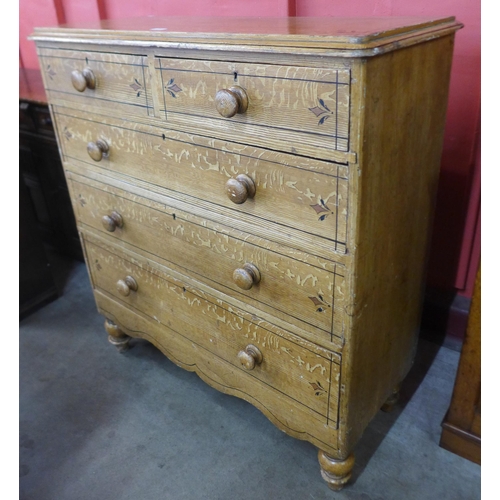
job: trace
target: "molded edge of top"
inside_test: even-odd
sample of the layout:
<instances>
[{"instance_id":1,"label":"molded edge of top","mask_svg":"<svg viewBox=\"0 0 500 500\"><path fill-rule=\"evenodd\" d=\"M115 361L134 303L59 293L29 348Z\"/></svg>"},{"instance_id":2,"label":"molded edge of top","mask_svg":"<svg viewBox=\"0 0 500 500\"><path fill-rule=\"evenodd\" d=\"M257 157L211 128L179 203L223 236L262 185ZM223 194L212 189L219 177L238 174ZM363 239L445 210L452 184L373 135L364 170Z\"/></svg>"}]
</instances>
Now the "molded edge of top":
<instances>
[{"instance_id":1,"label":"molded edge of top","mask_svg":"<svg viewBox=\"0 0 500 500\"><path fill-rule=\"evenodd\" d=\"M92 24L63 25L56 27L37 27L30 39L37 41L52 41L129 45L156 47L166 46L187 47L198 46L209 49L213 46L238 47L252 51L259 50L281 52L280 48L311 49L313 53L319 51L347 51L351 56L374 55L404 46L453 33L464 26L452 17L433 19L417 17L350 18L327 17L323 18L293 17L284 18L182 17L172 17L166 18L151 16L138 18L98 21Z\"/></svg>"}]
</instances>

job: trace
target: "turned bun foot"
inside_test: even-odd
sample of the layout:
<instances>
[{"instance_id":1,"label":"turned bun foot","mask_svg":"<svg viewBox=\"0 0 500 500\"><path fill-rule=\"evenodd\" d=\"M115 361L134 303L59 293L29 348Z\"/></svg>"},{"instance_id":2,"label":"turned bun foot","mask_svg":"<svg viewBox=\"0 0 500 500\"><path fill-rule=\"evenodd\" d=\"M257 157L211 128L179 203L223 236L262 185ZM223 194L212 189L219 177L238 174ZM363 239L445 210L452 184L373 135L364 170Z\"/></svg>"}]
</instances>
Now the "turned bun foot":
<instances>
[{"instance_id":1,"label":"turned bun foot","mask_svg":"<svg viewBox=\"0 0 500 500\"><path fill-rule=\"evenodd\" d=\"M354 465L355 459L354 454L350 454L345 460L338 460L331 457L321 450L318 451L318 458L321 469L321 474L323 478L328 484L329 488L335 491L339 491L344 487L351 477L351 473Z\"/></svg>"},{"instance_id":2,"label":"turned bun foot","mask_svg":"<svg viewBox=\"0 0 500 500\"><path fill-rule=\"evenodd\" d=\"M389 397L386 401L381 408L382 411L387 412L391 412L394 408L396 404L399 399L400 393L400 384L398 384L393 390L392 394Z\"/></svg>"},{"instance_id":3,"label":"turned bun foot","mask_svg":"<svg viewBox=\"0 0 500 500\"><path fill-rule=\"evenodd\" d=\"M111 321L106 319L104 324L106 332L108 333L108 341L117 348L120 353L122 353L128 350L130 346L129 345L130 337L123 332L115 323Z\"/></svg>"}]
</instances>

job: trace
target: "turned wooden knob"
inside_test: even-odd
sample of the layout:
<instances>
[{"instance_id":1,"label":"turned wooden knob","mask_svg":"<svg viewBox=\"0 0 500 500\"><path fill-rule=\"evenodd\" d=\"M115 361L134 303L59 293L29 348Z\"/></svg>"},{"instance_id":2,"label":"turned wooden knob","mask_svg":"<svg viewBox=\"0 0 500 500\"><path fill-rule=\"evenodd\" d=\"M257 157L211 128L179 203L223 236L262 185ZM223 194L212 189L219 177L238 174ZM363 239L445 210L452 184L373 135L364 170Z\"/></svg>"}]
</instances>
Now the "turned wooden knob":
<instances>
[{"instance_id":1,"label":"turned wooden knob","mask_svg":"<svg viewBox=\"0 0 500 500\"><path fill-rule=\"evenodd\" d=\"M137 291L138 287L138 285L134 278L132 276L128 276L123 280L118 280L117 285L117 289L119 293L123 296L129 296L131 291Z\"/></svg>"},{"instance_id":2,"label":"turned wooden knob","mask_svg":"<svg viewBox=\"0 0 500 500\"><path fill-rule=\"evenodd\" d=\"M241 364L245 369L250 370L254 369L255 365L258 365L262 363L263 358L262 354L259 349L255 346L250 344L243 350L239 352L237 357Z\"/></svg>"},{"instance_id":3,"label":"turned wooden knob","mask_svg":"<svg viewBox=\"0 0 500 500\"><path fill-rule=\"evenodd\" d=\"M94 74L90 68L86 68L82 71L74 70L71 74L71 79L73 86L77 91L82 92L87 88L94 89L96 85L96 79Z\"/></svg>"},{"instance_id":4,"label":"turned wooden knob","mask_svg":"<svg viewBox=\"0 0 500 500\"><path fill-rule=\"evenodd\" d=\"M118 226L120 229L123 225L123 219L121 215L116 211L112 211L110 215L104 215L102 219L102 224L105 229L110 232L114 232Z\"/></svg>"},{"instance_id":5,"label":"turned wooden knob","mask_svg":"<svg viewBox=\"0 0 500 500\"><path fill-rule=\"evenodd\" d=\"M95 142L89 142L87 146L87 151L90 157L96 162L101 161L103 155L108 153L109 147L106 141L100 139Z\"/></svg>"},{"instance_id":6,"label":"turned wooden knob","mask_svg":"<svg viewBox=\"0 0 500 500\"><path fill-rule=\"evenodd\" d=\"M216 108L220 115L226 118L232 117L238 113L245 113L248 107L248 96L245 90L237 85L228 89L223 89L218 91L215 96L215 102Z\"/></svg>"},{"instance_id":7,"label":"turned wooden knob","mask_svg":"<svg viewBox=\"0 0 500 500\"><path fill-rule=\"evenodd\" d=\"M237 204L241 204L245 202L248 198L254 198L256 191L256 187L254 182L252 178L245 174L240 174L235 178L229 179L226 183L226 192L229 199L233 202Z\"/></svg>"},{"instance_id":8,"label":"turned wooden knob","mask_svg":"<svg viewBox=\"0 0 500 500\"><path fill-rule=\"evenodd\" d=\"M233 279L236 285L242 289L247 290L251 289L254 284L258 284L260 282L261 278L260 272L256 266L250 263L245 263L242 268L236 269L233 274Z\"/></svg>"}]
</instances>

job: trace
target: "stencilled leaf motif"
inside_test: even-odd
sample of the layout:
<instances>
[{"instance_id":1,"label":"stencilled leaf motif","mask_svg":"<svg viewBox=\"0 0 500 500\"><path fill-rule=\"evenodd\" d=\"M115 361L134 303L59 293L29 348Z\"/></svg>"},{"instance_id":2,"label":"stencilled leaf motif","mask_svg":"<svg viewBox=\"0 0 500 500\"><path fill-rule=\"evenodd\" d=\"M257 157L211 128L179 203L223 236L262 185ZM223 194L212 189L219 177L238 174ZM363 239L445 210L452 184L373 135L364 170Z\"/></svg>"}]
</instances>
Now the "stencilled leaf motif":
<instances>
[{"instance_id":1,"label":"stencilled leaf motif","mask_svg":"<svg viewBox=\"0 0 500 500\"><path fill-rule=\"evenodd\" d=\"M316 297L312 296L308 298L313 302L313 304L316 306L322 305L322 302Z\"/></svg>"},{"instance_id":2,"label":"stencilled leaf motif","mask_svg":"<svg viewBox=\"0 0 500 500\"><path fill-rule=\"evenodd\" d=\"M315 114L317 117L325 113L325 110L321 108L316 106L317 107L312 108L308 108L311 112Z\"/></svg>"},{"instance_id":3,"label":"stencilled leaf motif","mask_svg":"<svg viewBox=\"0 0 500 500\"><path fill-rule=\"evenodd\" d=\"M48 75L51 80L53 80L53 76L57 75L56 74L56 72L52 69L50 64L49 64L46 69Z\"/></svg>"},{"instance_id":4,"label":"stencilled leaf motif","mask_svg":"<svg viewBox=\"0 0 500 500\"><path fill-rule=\"evenodd\" d=\"M178 85L174 83L174 78L171 78L165 87L167 91L171 96L175 98L177 97L176 93L183 91L182 90Z\"/></svg>"},{"instance_id":5,"label":"stencilled leaf motif","mask_svg":"<svg viewBox=\"0 0 500 500\"><path fill-rule=\"evenodd\" d=\"M137 92L137 97L140 97L142 88L142 86L136 78L135 77L134 81L130 86L133 90Z\"/></svg>"},{"instance_id":6,"label":"stencilled leaf motif","mask_svg":"<svg viewBox=\"0 0 500 500\"><path fill-rule=\"evenodd\" d=\"M308 108L315 116L319 118L318 125L322 125L329 117L333 115L333 113L328 107L325 103L323 99L319 98L318 99L319 106L316 106L312 108Z\"/></svg>"},{"instance_id":7,"label":"stencilled leaf motif","mask_svg":"<svg viewBox=\"0 0 500 500\"><path fill-rule=\"evenodd\" d=\"M69 139L73 137L71 133L67 127L64 127L63 132L63 134L68 141Z\"/></svg>"},{"instance_id":8,"label":"stencilled leaf motif","mask_svg":"<svg viewBox=\"0 0 500 500\"><path fill-rule=\"evenodd\" d=\"M310 205L316 212L319 216L318 220L320 221L324 221L328 216L334 213L326 204L324 200L320 198L320 204Z\"/></svg>"},{"instance_id":9,"label":"stencilled leaf motif","mask_svg":"<svg viewBox=\"0 0 500 500\"><path fill-rule=\"evenodd\" d=\"M322 295L318 293L318 297L312 296L308 297L313 303L316 308L316 312L323 312L327 309L325 308L331 306L324 300Z\"/></svg>"},{"instance_id":10,"label":"stencilled leaf motif","mask_svg":"<svg viewBox=\"0 0 500 500\"><path fill-rule=\"evenodd\" d=\"M315 395L318 396L324 395L328 392L320 385L322 384L318 381L314 382L310 382L310 384L315 392Z\"/></svg>"},{"instance_id":11,"label":"stencilled leaf motif","mask_svg":"<svg viewBox=\"0 0 500 500\"><path fill-rule=\"evenodd\" d=\"M319 97L318 101L323 108L330 112L331 112L327 105L324 103L323 99L320 99Z\"/></svg>"},{"instance_id":12,"label":"stencilled leaf motif","mask_svg":"<svg viewBox=\"0 0 500 500\"><path fill-rule=\"evenodd\" d=\"M78 196L78 200L82 207L84 207L86 205L86 201L84 197L83 198L82 194L79 194Z\"/></svg>"},{"instance_id":13,"label":"stencilled leaf motif","mask_svg":"<svg viewBox=\"0 0 500 500\"><path fill-rule=\"evenodd\" d=\"M316 212L318 214L330 211L330 210L326 205L316 204L314 205L310 205Z\"/></svg>"}]
</instances>

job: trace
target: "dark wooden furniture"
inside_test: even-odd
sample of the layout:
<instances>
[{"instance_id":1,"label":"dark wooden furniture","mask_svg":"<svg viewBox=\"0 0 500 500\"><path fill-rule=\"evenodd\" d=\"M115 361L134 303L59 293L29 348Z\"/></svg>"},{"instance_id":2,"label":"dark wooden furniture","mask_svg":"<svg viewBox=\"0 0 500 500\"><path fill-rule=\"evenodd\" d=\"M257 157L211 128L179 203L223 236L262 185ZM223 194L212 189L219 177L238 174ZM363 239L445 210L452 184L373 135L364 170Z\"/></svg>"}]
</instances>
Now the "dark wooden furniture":
<instances>
[{"instance_id":1,"label":"dark wooden furniture","mask_svg":"<svg viewBox=\"0 0 500 500\"><path fill-rule=\"evenodd\" d=\"M19 315L21 320L39 308L57 298L58 294L36 222L33 208L26 185L20 172L19 177L19 284Z\"/></svg>"},{"instance_id":2,"label":"dark wooden furniture","mask_svg":"<svg viewBox=\"0 0 500 500\"><path fill-rule=\"evenodd\" d=\"M20 144L19 148L21 177L27 188L28 201L32 205L37 226L43 241L61 253L79 260L83 260L82 252L68 190L58 149L54 130L48 107L46 96L39 70L19 69L19 110Z\"/></svg>"},{"instance_id":3,"label":"dark wooden furniture","mask_svg":"<svg viewBox=\"0 0 500 500\"><path fill-rule=\"evenodd\" d=\"M443 429L441 438L440 446L467 459L479 464L481 463L481 271L479 270L476 281L466 333L459 364L451 403L442 425Z\"/></svg>"}]
</instances>

